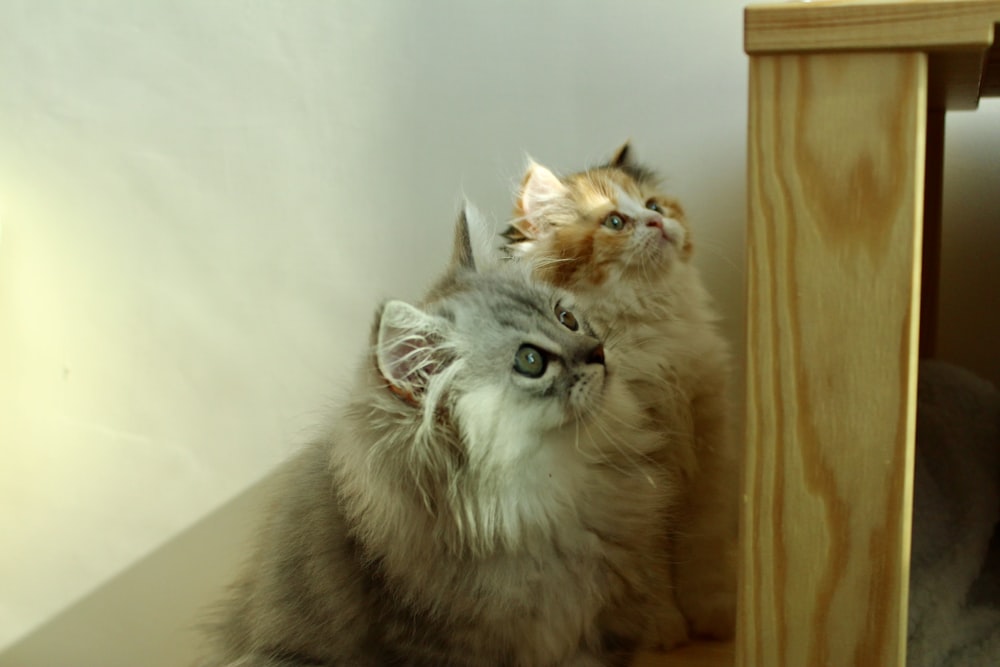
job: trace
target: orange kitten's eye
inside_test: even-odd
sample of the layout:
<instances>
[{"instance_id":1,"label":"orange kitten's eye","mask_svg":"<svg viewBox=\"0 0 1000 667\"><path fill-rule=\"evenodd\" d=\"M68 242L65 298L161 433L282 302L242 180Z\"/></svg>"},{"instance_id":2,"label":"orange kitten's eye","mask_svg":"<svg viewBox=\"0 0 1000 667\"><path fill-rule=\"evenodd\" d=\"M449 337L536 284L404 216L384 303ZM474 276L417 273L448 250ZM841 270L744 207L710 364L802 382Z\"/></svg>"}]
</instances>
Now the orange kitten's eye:
<instances>
[{"instance_id":1,"label":"orange kitten's eye","mask_svg":"<svg viewBox=\"0 0 1000 667\"><path fill-rule=\"evenodd\" d=\"M574 314L558 305L557 305L555 310L558 320L567 328L572 331L576 331L580 328Z\"/></svg>"},{"instance_id":2,"label":"orange kitten's eye","mask_svg":"<svg viewBox=\"0 0 1000 667\"><path fill-rule=\"evenodd\" d=\"M618 231L622 230L625 226L625 217L616 212L611 212L604 220L602 224L606 227L613 230Z\"/></svg>"},{"instance_id":3,"label":"orange kitten's eye","mask_svg":"<svg viewBox=\"0 0 1000 667\"><path fill-rule=\"evenodd\" d=\"M662 213L663 211L661 207L655 200L651 199L646 202L646 208L655 212Z\"/></svg>"}]
</instances>

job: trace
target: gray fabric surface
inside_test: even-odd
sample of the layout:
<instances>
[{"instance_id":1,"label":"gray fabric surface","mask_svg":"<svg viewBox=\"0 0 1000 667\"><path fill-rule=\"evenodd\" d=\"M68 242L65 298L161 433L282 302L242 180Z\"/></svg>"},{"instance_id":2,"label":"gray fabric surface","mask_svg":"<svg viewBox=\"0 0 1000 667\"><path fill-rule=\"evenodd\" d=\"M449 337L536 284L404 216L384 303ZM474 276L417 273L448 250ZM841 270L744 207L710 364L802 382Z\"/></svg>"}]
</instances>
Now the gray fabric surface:
<instances>
[{"instance_id":1,"label":"gray fabric surface","mask_svg":"<svg viewBox=\"0 0 1000 667\"><path fill-rule=\"evenodd\" d=\"M908 667L1000 667L1000 540L994 534L1000 514L1000 393L989 383L962 369L936 362L925 362L920 365L918 400L909 614Z\"/></svg>"}]
</instances>

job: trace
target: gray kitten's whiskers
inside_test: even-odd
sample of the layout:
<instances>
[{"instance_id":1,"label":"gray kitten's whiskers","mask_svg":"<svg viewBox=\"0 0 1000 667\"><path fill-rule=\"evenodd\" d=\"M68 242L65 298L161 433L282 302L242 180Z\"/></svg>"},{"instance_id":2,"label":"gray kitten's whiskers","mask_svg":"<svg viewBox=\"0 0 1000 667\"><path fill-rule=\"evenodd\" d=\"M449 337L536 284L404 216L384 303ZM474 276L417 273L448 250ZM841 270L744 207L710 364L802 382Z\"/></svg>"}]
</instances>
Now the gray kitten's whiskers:
<instances>
[{"instance_id":1,"label":"gray kitten's whiskers","mask_svg":"<svg viewBox=\"0 0 1000 667\"><path fill-rule=\"evenodd\" d=\"M533 280L516 262L485 270L475 266L465 217L457 224L452 266L418 306L391 300L378 309L369 349L348 400L319 438L288 463L250 559L212 631L214 651L203 667L379 667L392 664L420 667L568 666L613 664L605 645L636 647L649 632L643 607L667 553L650 542L671 487L647 455L657 447L656 434L644 430L637 400L605 364L603 347L580 312L567 314L574 297Z\"/></svg>"}]
</instances>

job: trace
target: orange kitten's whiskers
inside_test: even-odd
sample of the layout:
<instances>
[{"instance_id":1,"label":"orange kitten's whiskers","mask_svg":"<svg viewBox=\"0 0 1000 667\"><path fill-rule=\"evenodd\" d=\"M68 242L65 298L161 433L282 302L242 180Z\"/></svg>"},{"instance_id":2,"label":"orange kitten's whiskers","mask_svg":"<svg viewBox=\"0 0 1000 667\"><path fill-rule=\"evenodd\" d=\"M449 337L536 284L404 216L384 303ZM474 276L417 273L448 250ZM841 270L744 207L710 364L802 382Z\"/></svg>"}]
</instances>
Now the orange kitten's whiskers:
<instances>
[{"instance_id":1,"label":"orange kitten's whiskers","mask_svg":"<svg viewBox=\"0 0 1000 667\"><path fill-rule=\"evenodd\" d=\"M542 269L554 265L574 261L573 258L550 256L540 256L534 263L537 268Z\"/></svg>"},{"instance_id":2,"label":"orange kitten's whiskers","mask_svg":"<svg viewBox=\"0 0 1000 667\"><path fill-rule=\"evenodd\" d=\"M720 244L705 240L703 237L699 237L698 244L699 250L699 254L703 256L707 254L711 255L721 260L725 265L736 273L742 274L743 267L726 252L724 247Z\"/></svg>"}]
</instances>

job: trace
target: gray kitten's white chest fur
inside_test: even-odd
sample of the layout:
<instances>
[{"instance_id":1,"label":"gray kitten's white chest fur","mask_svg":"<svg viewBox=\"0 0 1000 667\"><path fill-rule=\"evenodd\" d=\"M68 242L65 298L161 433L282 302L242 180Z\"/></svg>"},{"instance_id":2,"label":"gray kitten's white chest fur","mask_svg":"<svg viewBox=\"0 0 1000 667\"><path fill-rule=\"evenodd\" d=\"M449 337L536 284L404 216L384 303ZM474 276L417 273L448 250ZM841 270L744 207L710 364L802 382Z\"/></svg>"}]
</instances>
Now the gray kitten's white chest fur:
<instances>
[{"instance_id":1,"label":"gray kitten's white chest fur","mask_svg":"<svg viewBox=\"0 0 1000 667\"><path fill-rule=\"evenodd\" d=\"M214 632L216 655L206 666L275 667L298 665L524 666L609 664L615 647L627 652L646 640L646 606L666 553L659 541L662 514L676 485L650 456L660 445L655 434L643 428L642 410L613 366L605 367L603 348L586 323L570 315L571 296L534 283L517 267L484 274L475 271L460 228L453 267L420 307L390 301L379 312L372 348L359 373L351 396L326 431L287 466L255 551Z\"/></svg>"}]
</instances>

